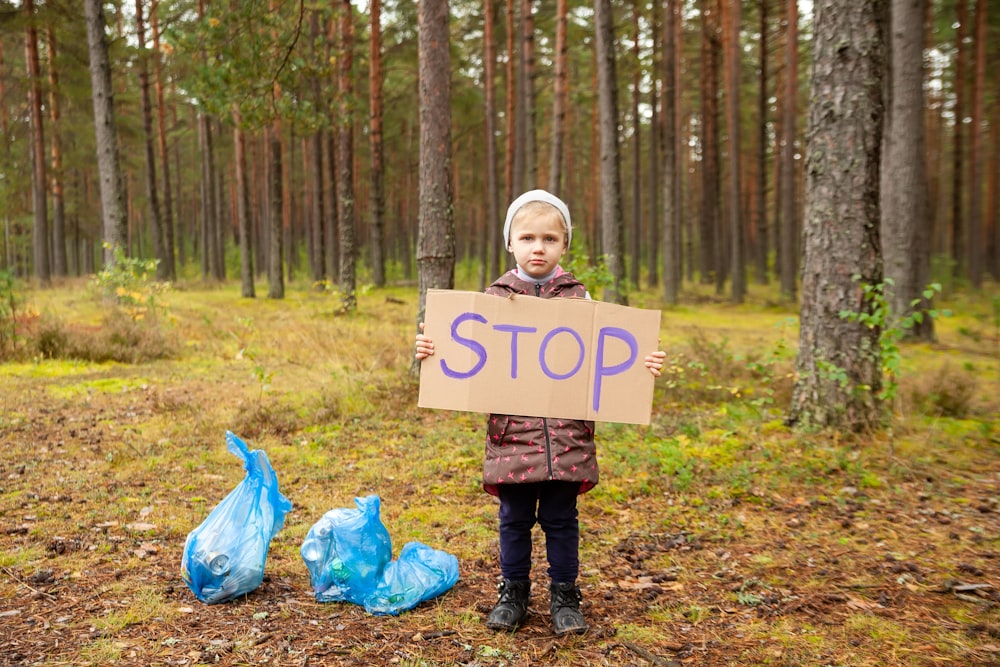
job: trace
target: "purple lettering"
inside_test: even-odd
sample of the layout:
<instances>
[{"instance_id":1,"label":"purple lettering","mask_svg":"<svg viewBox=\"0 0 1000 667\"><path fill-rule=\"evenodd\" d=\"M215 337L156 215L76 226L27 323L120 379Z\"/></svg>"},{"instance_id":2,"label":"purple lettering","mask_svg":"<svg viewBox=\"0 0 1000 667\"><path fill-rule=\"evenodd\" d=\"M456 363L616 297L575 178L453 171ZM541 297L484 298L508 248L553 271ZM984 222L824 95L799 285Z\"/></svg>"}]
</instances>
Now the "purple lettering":
<instances>
[{"instance_id":1,"label":"purple lettering","mask_svg":"<svg viewBox=\"0 0 1000 667\"><path fill-rule=\"evenodd\" d=\"M585 358L585 351L584 342L581 336L575 331L567 327L557 327L548 333L543 339L539 351L539 362L545 375L554 380L564 380L576 374L582 366ZM561 374L553 372L549 367L545 360L547 346L555 336L560 333L569 333L576 341L579 347L579 356L575 366L567 373Z\"/></svg>"},{"instance_id":2,"label":"purple lettering","mask_svg":"<svg viewBox=\"0 0 1000 667\"><path fill-rule=\"evenodd\" d=\"M593 406L595 413L599 410L601 387L603 378L622 373L632 366L638 355L638 344L634 336L626 330L616 327L604 327L599 332L596 352ZM604 366L604 350L606 337L615 337L629 345L630 355L626 361L612 366Z\"/></svg>"},{"instance_id":3,"label":"purple lettering","mask_svg":"<svg viewBox=\"0 0 1000 667\"><path fill-rule=\"evenodd\" d=\"M458 326L464 322L471 320L484 324L488 321L484 316L471 312L467 312L455 318L451 327L451 336L453 340L475 352L479 358L478 362L467 372L461 372L450 369L444 359L440 359L440 365L443 373L448 377L456 379L466 379L478 373L485 365L487 358L487 353L485 347L477 341L458 335Z\"/></svg>"},{"instance_id":4,"label":"purple lettering","mask_svg":"<svg viewBox=\"0 0 1000 667\"><path fill-rule=\"evenodd\" d=\"M537 331L537 327L532 327L513 325L493 325L495 330L503 332L511 333L511 378L517 378L517 362L518 356L517 339L518 333L533 333Z\"/></svg>"}]
</instances>

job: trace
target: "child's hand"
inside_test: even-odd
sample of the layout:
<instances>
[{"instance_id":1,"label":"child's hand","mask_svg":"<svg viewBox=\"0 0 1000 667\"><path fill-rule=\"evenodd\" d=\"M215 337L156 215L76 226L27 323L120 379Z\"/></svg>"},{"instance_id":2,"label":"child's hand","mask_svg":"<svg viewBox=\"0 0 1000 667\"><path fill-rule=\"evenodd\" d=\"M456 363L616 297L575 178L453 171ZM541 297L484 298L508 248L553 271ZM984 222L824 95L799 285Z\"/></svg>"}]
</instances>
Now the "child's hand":
<instances>
[{"instance_id":1,"label":"child's hand","mask_svg":"<svg viewBox=\"0 0 1000 667\"><path fill-rule=\"evenodd\" d=\"M645 357L644 363L654 377L660 377L662 369L666 356L665 352L661 350L662 351L656 351Z\"/></svg>"},{"instance_id":2,"label":"child's hand","mask_svg":"<svg viewBox=\"0 0 1000 667\"><path fill-rule=\"evenodd\" d=\"M421 333L416 334L415 354L415 358L420 361L430 356L434 353L434 345L431 339ZM418 327L423 331L425 323L421 322Z\"/></svg>"}]
</instances>

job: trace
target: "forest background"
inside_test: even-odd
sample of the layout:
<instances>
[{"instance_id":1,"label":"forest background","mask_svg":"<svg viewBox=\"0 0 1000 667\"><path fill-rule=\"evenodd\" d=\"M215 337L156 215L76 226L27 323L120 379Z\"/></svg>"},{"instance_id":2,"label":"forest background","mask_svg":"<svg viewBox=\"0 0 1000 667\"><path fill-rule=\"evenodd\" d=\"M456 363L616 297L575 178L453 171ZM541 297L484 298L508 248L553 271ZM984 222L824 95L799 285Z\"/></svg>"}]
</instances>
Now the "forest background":
<instances>
[{"instance_id":1,"label":"forest background","mask_svg":"<svg viewBox=\"0 0 1000 667\"><path fill-rule=\"evenodd\" d=\"M998 651L996 391L1000 302L997 298L997 145L996 16L987 2L851 3L622 2L332 3L88 2L0 3L0 159L2 404L2 648L11 664L392 662L406 664L992 664ZM499 638L483 631L478 609L495 578L492 512L476 486L478 417L416 411L408 354L424 287L480 288L505 267L497 233L505 201L538 185L567 199L576 222L570 264L603 299L663 309L669 362L648 429L611 425L600 432L605 479L583 508L591 517L583 584L595 631L581 639L555 644L536 611L523 634ZM397 620L375 623L355 610L312 602L296 550L312 519L364 492L382 493L392 537L445 545L459 554L463 579L450 595ZM196 606L177 578L177 558L184 536L239 477L219 444L222 424L268 450L297 509L273 545L268 580L259 592L223 609ZM858 121L858 134L819 132L829 117ZM816 177L842 172L855 180L839 192ZM805 293L817 276L836 289ZM270 300L251 299L264 275Z\"/></svg>"}]
</instances>

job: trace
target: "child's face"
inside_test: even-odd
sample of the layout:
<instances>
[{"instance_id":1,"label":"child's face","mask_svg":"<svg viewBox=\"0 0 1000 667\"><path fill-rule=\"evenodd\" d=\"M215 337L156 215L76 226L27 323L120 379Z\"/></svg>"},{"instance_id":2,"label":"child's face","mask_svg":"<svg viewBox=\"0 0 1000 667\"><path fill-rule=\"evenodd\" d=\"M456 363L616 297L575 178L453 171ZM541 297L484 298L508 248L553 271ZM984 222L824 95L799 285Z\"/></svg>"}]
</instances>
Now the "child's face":
<instances>
[{"instance_id":1,"label":"child's face","mask_svg":"<svg viewBox=\"0 0 1000 667\"><path fill-rule=\"evenodd\" d=\"M557 210L547 206L543 211L520 209L511 222L510 237L508 249L513 255L518 266L529 275L536 278L544 277L555 269L566 250L567 233L562 217Z\"/></svg>"}]
</instances>

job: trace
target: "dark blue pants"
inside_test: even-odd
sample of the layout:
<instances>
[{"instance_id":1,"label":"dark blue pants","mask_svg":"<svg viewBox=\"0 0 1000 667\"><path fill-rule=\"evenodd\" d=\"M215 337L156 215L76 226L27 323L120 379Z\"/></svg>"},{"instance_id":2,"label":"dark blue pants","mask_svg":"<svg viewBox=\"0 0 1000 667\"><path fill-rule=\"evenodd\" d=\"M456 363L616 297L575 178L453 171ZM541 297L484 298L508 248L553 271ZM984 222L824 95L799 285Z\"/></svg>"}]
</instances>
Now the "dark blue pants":
<instances>
[{"instance_id":1,"label":"dark blue pants","mask_svg":"<svg viewBox=\"0 0 1000 667\"><path fill-rule=\"evenodd\" d=\"M577 505L579 483L548 481L536 483L499 485L499 526L501 571L503 578L511 580L528 580L531 567L532 544L531 531L537 521L544 532L550 579L555 583L574 582L579 574L579 529Z\"/></svg>"}]
</instances>

